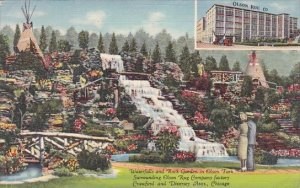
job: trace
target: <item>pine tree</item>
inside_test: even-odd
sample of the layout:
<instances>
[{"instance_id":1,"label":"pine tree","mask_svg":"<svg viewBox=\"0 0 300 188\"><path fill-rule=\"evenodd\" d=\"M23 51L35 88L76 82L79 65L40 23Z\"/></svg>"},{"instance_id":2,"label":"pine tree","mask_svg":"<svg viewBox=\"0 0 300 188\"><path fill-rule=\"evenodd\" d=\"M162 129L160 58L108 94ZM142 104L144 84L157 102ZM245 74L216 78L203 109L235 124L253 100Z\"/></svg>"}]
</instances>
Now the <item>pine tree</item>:
<instances>
[{"instance_id":1,"label":"pine tree","mask_svg":"<svg viewBox=\"0 0 300 188\"><path fill-rule=\"evenodd\" d=\"M13 44L15 48L16 47L20 38L21 33L18 23L16 26L14 38Z\"/></svg>"},{"instance_id":2,"label":"pine tree","mask_svg":"<svg viewBox=\"0 0 300 188\"><path fill-rule=\"evenodd\" d=\"M118 48L116 39L115 34L114 32L112 35L112 36L109 48L109 53L112 54L118 54Z\"/></svg>"},{"instance_id":3,"label":"pine tree","mask_svg":"<svg viewBox=\"0 0 300 188\"><path fill-rule=\"evenodd\" d=\"M239 60L238 62L237 60L233 66L233 69L231 70L236 71L241 71Z\"/></svg>"},{"instance_id":4,"label":"pine tree","mask_svg":"<svg viewBox=\"0 0 300 188\"><path fill-rule=\"evenodd\" d=\"M89 35L88 31L84 31L82 30L78 35L78 37L79 47L83 49L87 49L88 47L89 39Z\"/></svg>"},{"instance_id":5,"label":"pine tree","mask_svg":"<svg viewBox=\"0 0 300 188\"><path fill-rule=\"evenodd\" d=\"M230 71L230 69L228 61L226 56L224 54L221 58L219 65L219 70L224 71Z\"/></svg>"},{"instance_id":6,"label":"pine tree","mask_svg":"<svg viewBox=\"0 0 300 188\"><path fill-rule=\"evenodd\" d=\"M122 48L122 51L125 52L129 52L130 47L128 41L126 40Z\"/></svg>"},{"instance_id":7,"label":"pine tree","mask_svg":"<svg viewBox=\"0 0 300 188\"><path fill-rule=\"evenodd\" d=\"M47 47L47 42L46 44L47 40L45 29L43 25L41 29L40 42L39 46L42 51L42 52L46 52L45 51Z\"/></svg>"},{"instance_id":8,"label":"pine tree","mask_svg":"<svg viewBox=\"0 0 300 188\"><path fill-rule=\"evenodd\" d=\"M185 76L186 77L184 78L189 80L191 77L191 68L190 57L190 53L187 45L185 45L182 50L181 55L179 57L179 65Z\"/></svg>"},{"instance_id":9,"label":"pine tree","mask_svg":"<svg viewBox=\"0 0 300 188\"><path fill-rule=\"evenodd\" d=\"M217 70L217 63L215 59L211 56L208 56L205 61L204 70L209 72L213 70Z\"/></svg>"},{"instance_id":10,"label":"pine tree","mask_svg":"<svg viewBox=\"0 0 300 188\"><path fill-rule=\"evenodd\" d=\"M172 62L176 63L177 62L175 50L174 51L173 45L171 41L170 40L167 47L166 48L166 52L165 50L166 54L165 61L168 62Z\"/></svg>"},{"instance_id":11,"label":"pine tree","mask_svg":"<svg viewBox=\"0 0 300 188\"><path fill-rule=\"evenodd\" d=\"M147 48L146 45L145 41L141 47L140 52L140 53L144 55L145 57L149 57L148 56Z\"/></svg>"},{"instance_id":12,"label":"pine tree","mask_svg":"<svg viewBox=\"0 0 300 188\"><path fill-rule=\"evenodd\" d=\"M49 52L51 52L51 53L55 51L57 51L57 44L56 35L55 31L52 31L52 34L49 46Z\"/></svg>"},{"instance_id":13,"label":"pine tree","mask_svg":"<svg viewBox=\"0 0 300 188\"><path fill-rule=\"evenodd\" d=\"M132 53L137 51L137 46L135 38L132 38L129 49L129 53L130 51Z\"/></svg>"},{"instance_id":14,"label":"pine tree","mask_svg":"<svg viewBox=\"0 0 300 188\"><path fill-rule=\"evenodd\" d=\"M59 40L58 43L58 50L61 52L69 52L71 50L71 46L69 42L66 40Z\"/></svg>"},{"instance_id":15,"label":"pine tree","mask_svg":"<svg viewBox=\"0 0 300 188\"><path fill-rule=\"evenodd\" d=\"M152 54L152 61L155 63L160 63L161 61L161 55L160 48L158 42L157 42L154 50Z\"/></svg>"},{"instance_id":16,"label":"pine tree","mask_svg":"<svg viewBox=\"0 0 300 188\"><path fill-rule=\"evenodd\" d=\"M241 90L241 96L244 97L250 97L252 94L252 87L253 89L252 78L249 76L245 76L243 82Z\"/></svg>"},{"instance_id":17,"label":"pine tree","mask_svg":"<svg viewBox=\"0 0 300 188\"><path fill-rule=\"evenodd\" d=\"M103 40L102 33L100 33L99 38L98 45L98 49L100 53L105 53L105 49Z\"/></svg>"},{"instance_id":18,"label":"pine tree","mask_svg":"<svg viewBox=\"0 0 300 188\"><path fill-rule=\"evenodd\" d=\"M4 68L5 68L6 62L6 57L10 54L10 50L8 42L8 37L7 37L4 35L0 33L0 65Z\"/></svg>"}]
</instances>

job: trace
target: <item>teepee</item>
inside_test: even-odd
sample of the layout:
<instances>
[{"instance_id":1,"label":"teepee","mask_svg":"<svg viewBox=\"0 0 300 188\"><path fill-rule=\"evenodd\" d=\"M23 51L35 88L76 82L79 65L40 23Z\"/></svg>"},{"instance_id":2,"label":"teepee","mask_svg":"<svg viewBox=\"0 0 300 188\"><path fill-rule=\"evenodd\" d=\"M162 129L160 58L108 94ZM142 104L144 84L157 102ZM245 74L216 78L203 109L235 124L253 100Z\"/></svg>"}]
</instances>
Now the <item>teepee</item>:
<instances>
[{"instance_id":1,"label":"teepee","mask_svg":"<svg viewBox=\"0 0 300 188\"><path fill-rule=\"evenodd\" d=\"M255 51L253 51L249 56L249 62L246 68L245 74L253 78L251 79L254 80L258 80L259 84L260 85L266 88L269 88L269 86L267 82L263 71L262 68L259 63Z\"/></svg>"},{"instance_id":2,"label":"teepee","mask_svg":"<svg viewBox=\"0 0 300 188\"><path fill-rule=\"evenodd\" d=\"M38 56L41 60L43 64L45 69L48 69L48 65L49 66L46 62L43 54L41 50L33 33L33 23L31 22L30 21L36 7L36 5L30 13L30 0L27 4L27 0L25 0L25 9L22 5L22 11L26 19L26 23L23 23L23 30L21 34L20 38L17 44L16 48L18 52L24 52L28 51L32 52Z\"/></svg>"}]
</instances>

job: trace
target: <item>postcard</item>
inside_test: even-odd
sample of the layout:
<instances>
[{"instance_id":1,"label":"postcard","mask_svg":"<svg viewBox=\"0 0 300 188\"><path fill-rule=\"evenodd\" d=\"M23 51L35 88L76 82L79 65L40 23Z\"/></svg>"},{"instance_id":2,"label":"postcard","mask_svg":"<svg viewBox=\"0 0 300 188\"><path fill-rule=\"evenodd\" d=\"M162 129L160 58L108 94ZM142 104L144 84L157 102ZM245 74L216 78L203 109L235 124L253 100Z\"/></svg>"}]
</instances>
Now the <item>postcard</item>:
<instances>
[{"instance_id":1,"label":"postcard","mask_svg":"<svg viewBox=\"0 0 300 188\"><path fill-rule=\"evenodd\" d=\"M274 188L298 188L300 184L300 97L299 8L300 1L271 1L197 0L63 0L0 0L0 187L58 188L63 187L81 188L85 187L122 188L214 187L243 188L269 187Z\"/></svg>"}]
</instances>

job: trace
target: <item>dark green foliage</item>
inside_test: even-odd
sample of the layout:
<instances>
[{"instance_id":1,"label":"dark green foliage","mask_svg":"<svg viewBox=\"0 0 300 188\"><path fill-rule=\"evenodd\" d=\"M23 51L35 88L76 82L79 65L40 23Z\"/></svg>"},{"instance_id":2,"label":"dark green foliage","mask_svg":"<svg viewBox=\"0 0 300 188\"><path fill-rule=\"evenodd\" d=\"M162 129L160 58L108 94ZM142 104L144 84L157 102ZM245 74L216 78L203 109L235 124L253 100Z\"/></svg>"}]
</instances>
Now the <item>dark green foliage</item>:
<instances>
[{"instance_id":1,"label":"dark green foliage","mask_svg":"<svg viewBox=\"0 0 300 188\"><path fill-rule=\"evenodd\" d=\"M191 77L191 70L190 53L187 45L185 45L182 50L181 55L179 57L179 65L181 69L184 74L185 79L189 80Z\"/></svg>"},{"instance_id":2,"label":"dark green foliage","mask_svg":"<svg viewBox=\"0 0 300 188\"><path fill-rule=\"evenodd\" d=\"M233 66L232 70L235 71L241 71L240 64L240 62L238 61L236 61Z\"/></svg>"},{"instance_id":3,"label":"dark green foliage","mask_svg":"<svg viewBox=\"0 0 300 188\"><path fill-rule=\"evenodd\" d=\"M13 45L15 47L16 47L19 41L21 34L21 32L18 24L17 23L14 36Z\"/></svg>"},{"instance_id":4,"label":"dark green foliage","mask_svg":"<svg viewBox=\"0 0 300 188\"><path fill-rule=\"evenodd\" d=\"M98 46L99 47L97 47L100 53L105 53L104 41L103 40L102 33L100 33L99 37Z\"/></svg>"},{"instance_id":5,"label":"dark green foliage","mask_svg":"<svg viewBox=\"0 0 300 188\"><path fill-rule=\"evenodd\" d=\"M167 62L172 62L176 63L177 62L176 53L174 49L173 44L170 40L167 47L166 46L165 55L166 53L165 60Z\"/></svg>"},{"instance_id":6,"label":"dark green foliage","mask_svg":"<svg viewBox=\"0 0 300 188\"><path fill-rule=\"evenodd\" d=\"M252 82L252 78L249 76L245 76L243 82L241 92L241 96L244 97L250 97L252 94L253 86Z\"/></svg>"},{"instance_id":7,"label":"dark green foliage","mask_svg":"<svg viewBox=\"0 0 300 188\"><path fill-rule=\"evenodd\" d=\"M68 177L73 176L73 175L72 171L71 173L69 169L65 167L60 167L62 168L58 168L54 169L54 174L55 176L64 177Z\"/></svg>"},{"instance_id":8,"label":"dark green foliage","mask_svg":"<svg viewBox=\"0 0 300 188\"><path fill-rule=\"evenodd\" d=\"M157 42L154 50L152 54L152 61L155 63L160 63L162 61L161 58L161 53L160 48L158 42Z\"/></svg>"},{"instance_id":9,"label":"dark green foliage","mask_svg":"<svg viewBox=\"0 0 300 188\"><path fill-rule=\"evenodd\" d=\"M135 130L136 129L142 128L148 121L149 119L150 118L144 115L138 114L132 114L131 116L130 114L128 121L134 123Z\"/></svg>"},{"instance_id":10,"label":"dark green foliage","mask_svg":"<svg viewBox=\"0 0 300 188\"><path fill-rule=\"evenodd\" d=\"M116 39L115 34L114 32L112 35L112 36L109 48L109 53L112 54L118 54L118 48Z\"/></svg>"},{"instance_id":11,"label":"dark green foliage","mask_svg":"<svg viewBox=\"0 0 300 188\"><path fill-rule=\"evenodd\" d=\"M227 57L226 57L224 54L221 58L219 65L219 70L224 71L230 71L230 69Z\"/></svg>"},{"instance_id":12,"label":"dark green foliage","mask_svg":"<svg viewBox=\"0 0 300 188\"><path fill-rule=\"evenodd\" d=\"M133 53L137 51L137 46L135 38L132 38L129 48L129 52Z\"/></svg>"},{"instance_id":13,"label":"dark green foliage","mask_svg":"<svg viewBox=\"0 0 300 188\"><path fill-rule=\"evenodd\" d=\"M158 153L151 153L147 154L135 155L129 157L129 161L131 162L146 163L161 163L163 160L162 156ZM170 160L169 162L171 162Z\"/></svg>"},{"instance_id":14,"label":"dark green foliage","mask_svg":"<svg viewBox=\"0 0 300 188\"><path fill-rule=\"evenodd\" d=\"M129 52L129 47L130 49L128 41L126 40L122 48L122 51L125 52Z\"/></svg>"},{"instance_id":15,"label":"dark green foliage","mask_svg":"<svg viewBox=\"0 0 300 188\"><path fill-rule=\"evenodd\" d=\"M296 104L293 104L291 113L291 117L292 123L295 128L300 128L300 104L298 103L294 103Z\"/></svg>"},{"instance_id":16,"label":"dark green foliage","mask_svg":"<svg viewBox=\"0 0 300 188\"><path fill-rule=\"evenodd\" d=\"M208 71L209 72L213 70L217 70L218 69L216 60L211 56L208 56L205 61L204 67L205 71Z\"/></svg>"},{"instance_id":17,"label":"dark green foliage","mask_svg":"<svg viewBox=\"0 0 300 188\"><path fill-rule=\"evenodd\" d=\"M267 152L260 150L255 153L255 163L258 164L269 165L273 165L277 164L278 157L275 156Z\"/></svg>"},{"instance_id":18,"label":"dark green foliage","mask_svg":"<svg viewBox=\"0 0 300 188\"><path fill-rule=\"evenodd\" d=\"M51 53L55 51L57 51L57 43L55 31L53 31L52 34L49 46L49 52L51 52Z\"/></svg>"},{"instance_id":19,"label":"dark green foliage","mask_svg":"<svg viewBox=\"0 0 300 188\"><path fill-rule=\"evenodd\" d=\"M294 84L300 84L300 62L294 65L292 70L291 71L289 76L291 80L292 80Z\"/></svg>"},{"instance_id":20,"label":"dark green foliage","mask_svg":"<svg viewBox=\"0 0 300 188\"><path fill-rule=\"evenodd\" d=\"M156 146L159 151L160 155L161 155L164 162L169 162L172 160L172 156L174 155L178 148L180 139L179 132L174 132L169 130L172 130L169 128L165 128L167 129L162 129L157 135L157 139L155 143Z\"/></svg>"},{"instance_id":21,"label":"dark green foliage","mask_svg":"<svg viewBox=\"0 0 300 188\"><path fill-rule=\"evenodd\" d=\"M216 100L213 105L213 107L209 119L213 122L213 126L212 128L217 138L221 138L222 135L232 126L233 126L233 118L230 106L229 104L221 100Z\"/></svg>"},{"instance_id":22,"label":"dark green foliage","mask_svg":"<svg viewBox=\"0 0 300 188\"><path fill-rule=\"evenodd\" d=\"M77 158L80 168L82 168L90 170L101 171L107 170L111 168L111 164L108 158L104 155L97 152L90 152L86 150L82 150L77 156Z\"/></svg>"},{"instance_id":23,"label":"dark green foliage","mask_svg":"<svg viewBox=\"0 0 300 188\"><path fill-rule=\"evenodd\" d=\"M66 40L59 40L58 42L58 46L57 47L58 51L63 52L69 52L71 50L71 46L69 42Z\"/></svg>"},{"instance_id":24,"label":"dark green foliage","mask_svg":"<svg viewBox=\"0 0 300 188\"><path fill-rule=\"evenodd\" d=\"M146 57L148 57L148 53L145 41L141 47L140 52L140 53L144 55Z\"/></svg>"},{"instance_id":25,"label":"dark green foliage","mask_svg":"<svg viewBox=\"0 0 300 188\"><path fill-rule=\"evenodd\" d=\"M45 53L45 51L47 47L47 41L46 32L44 28L44 26L42 26L41 30L40 41L39 46L43 53L44 51Z\"/></svg>"},{"instance_id":26,"label":"dark green foliage","mask_svg":"<svg viewBox=\"0 0 300 188\"><path fill-rule=\"evenodd\" d=\"M0 34L0 64L4 69L6 62L6 57L10 55L10 53L8 41L8 37L2 34Z\"/></svg>"},{"instance_id":27,"label":"dark green foliage","mask_svg":"<svg viewBox=\"0 0 300 188\"><path fill-rule=\"evenodd\" d=\"M89 40L89 33L88 31L84 31L82 30L78 35L78 37L79 47L83 49L87 49L88 48Z\"/></svg>"},{"instance_id":28,"label":"dark green foliage","mask_svg":"<svg viewBox=\"0 0 300 188\"><path fill-rule=\"evenodd\" d=\"M264 124L258 124L257 128L258 130L258 132L268 133L272 133L276 132L281 128L279 124L273 121L272 122Z\"/></svg>"}]
</instances>

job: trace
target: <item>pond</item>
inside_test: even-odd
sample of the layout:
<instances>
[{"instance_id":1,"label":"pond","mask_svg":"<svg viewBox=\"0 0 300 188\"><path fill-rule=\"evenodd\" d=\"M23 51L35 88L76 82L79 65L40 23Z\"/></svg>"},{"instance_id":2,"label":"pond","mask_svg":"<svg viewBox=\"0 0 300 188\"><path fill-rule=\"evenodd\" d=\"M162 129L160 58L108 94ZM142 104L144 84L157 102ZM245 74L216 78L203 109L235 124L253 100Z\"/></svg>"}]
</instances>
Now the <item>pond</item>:
<instances>
[{"instance_id":1,"label":"pond","mask_svg":"<svg viewBox=\"0 0 300 188\"><path fill-rule=\"evenodd\" d=\"M42 175L42 169L40 165L41 164L29 164L26 169L20 172L13 174L5 176L0 176L0 181L22 181L34 178L41 177Z\"/></svg>"},{"instance_id":2,"label":"pond","mask_svg":"<svg viewBox=\"0 0 300 188\"><path fill-rule=\"evenodd\" d=\"M197 161L212 162L229 162L240 163L236 156L230 156L226 157L199 157L198 156ZM279 158L276 165L271 165L274 166L280 166L284 167L289 166L299 166L300 168L300 159L293 159ZM140 154L119 154L117 155L112 155L111 158L112 161L121 162L128 162L130 156L138 155Z\"/></svg>"},{"instance_id":3,"label":"pond","mask_svg":"<svg viewBox=\"0 0 300 188\"><path fill-rule=\"evenodd\" d=\"M240 162L236 156L231 156L227 157L201 157L197 158L197 161L202 161L219 162L233 162L240 163ZM295 159L279 158L276 165L271 165L274 166L279 166L283 167L290 166L299 166L300 168L300 159Z\"/></svg>"}]
</instances>

